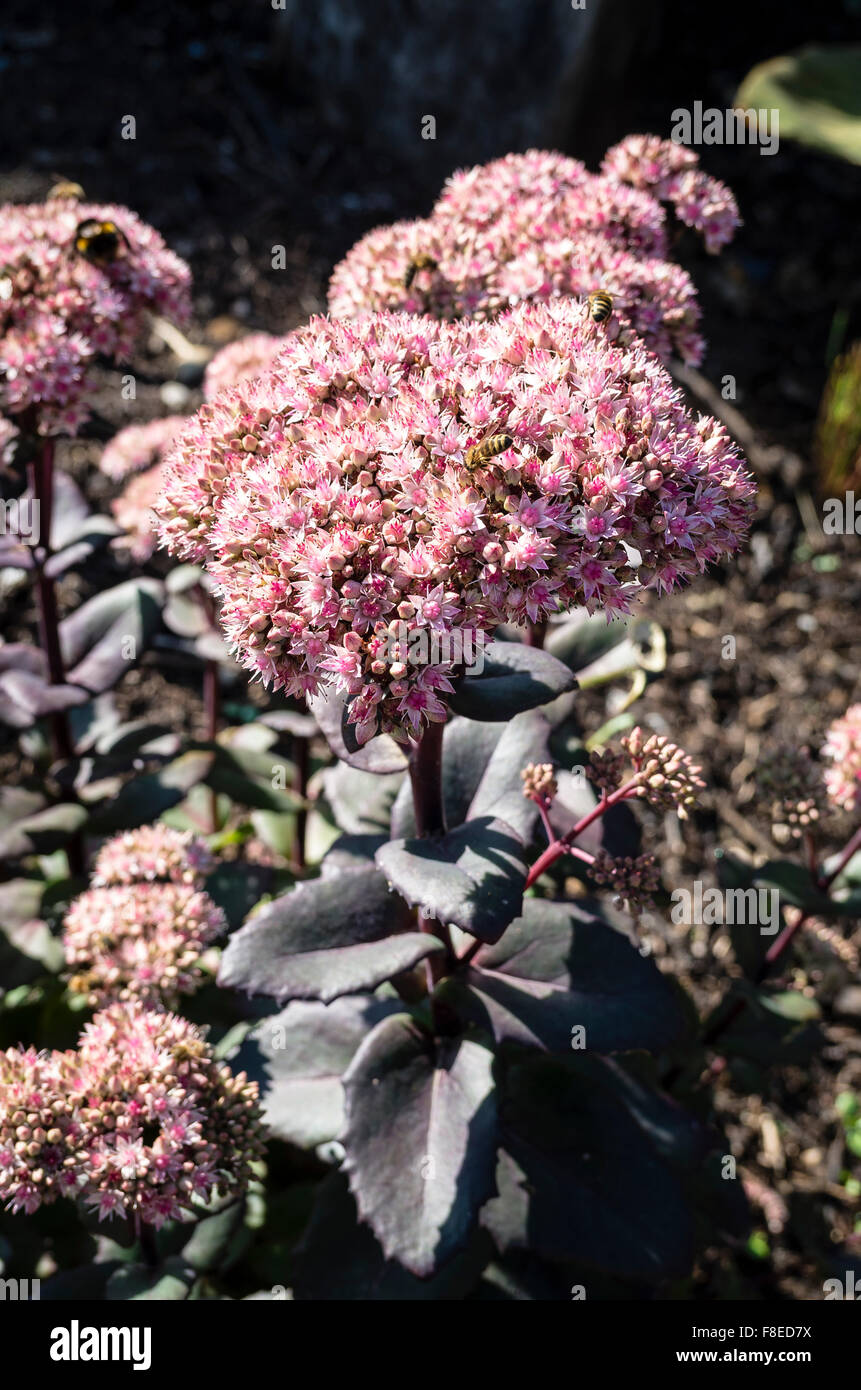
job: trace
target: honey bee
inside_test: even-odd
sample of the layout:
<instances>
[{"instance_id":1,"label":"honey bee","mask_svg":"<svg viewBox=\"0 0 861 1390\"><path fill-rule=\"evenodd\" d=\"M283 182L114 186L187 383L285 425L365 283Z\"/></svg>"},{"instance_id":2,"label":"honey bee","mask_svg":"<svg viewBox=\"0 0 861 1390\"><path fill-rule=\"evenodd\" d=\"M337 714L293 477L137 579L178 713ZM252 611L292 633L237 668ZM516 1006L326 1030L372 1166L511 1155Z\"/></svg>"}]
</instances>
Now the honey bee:
<instances>
[{"instance_id":1,"label":"honey bee","mask_svg":"<svg viewBox=\"0 0 861 1390\"><path fill-rule=\"evenodd\" d=\"M404 278L404 288L408 290L410 289L417 273L422 270L433 270L437 268L438 263L434 258L427 254L423 253L418 253L409 262Z\"/></svg>"},{"instance_id":2,"label":"honey bee","mask_svg":"<svg viewBox=\"0 0 861 1390\"><path fill-rule=\"evenodd\" d=\"M60 180L52 186L47 195L47 200L64 199L79 201L85 197L84 188L75 181Z\"/></svg>"},{"instance_id":3,"label":"honey bee","mask_svg":"<svg viewBox=\"0 0 861 1390\"><path fill-rule=\"evenodd\" d=\"M85 219L76 227L74 243L77 252L95 265L106 266L116 261L124 244L128 245L125 236L113 221L99 221L95 219Z\"/></svg>"},{"instance_id":4,"label":"honey bee","mask_svg":"<svg viewBox=\"0 0 861 1390\"><path fill-rule=\"evenodd\" d=\"M611 316L613 309L613 299L606 291L597 291L589 294L586 301L591 320L597 324L604 323Z\"/></svg>"},{"instance_id":5,"label":"honey bee","mask_svg":"<svg viewBox=\"0 0 861 1390\"><path fill-rule=\"evenodd\" d=\"M205 1056L206 1050L205 1044L201 1040L189 1039L177 1043L171 1049L172 1056L177 1062L194 1060Z\"/></svg>"},{"instance_id":6,"label":"honey bee","mask_svg":"<svg viewBox=\"0 0 861 1390\"><path fill-rule=\"evenodd\" d=\"M473 469L513 447L514 441L512 437L507 434L498 434L488 438L478 445L472 447L467 450L464 461L465 465L468 469Z\"/></svg>"}]
</instances>

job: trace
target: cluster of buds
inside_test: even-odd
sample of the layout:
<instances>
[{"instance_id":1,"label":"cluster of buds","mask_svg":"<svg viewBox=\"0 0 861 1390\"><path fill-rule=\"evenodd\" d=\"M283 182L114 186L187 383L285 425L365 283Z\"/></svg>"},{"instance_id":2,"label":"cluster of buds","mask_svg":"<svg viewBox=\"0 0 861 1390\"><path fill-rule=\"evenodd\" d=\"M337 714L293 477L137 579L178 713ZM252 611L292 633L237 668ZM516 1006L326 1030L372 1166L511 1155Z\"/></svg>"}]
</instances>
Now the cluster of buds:
<instances>
[{"instance_id":1,"label":"cluster of buds","mask_svg":"<svg viewBox=\"0 0 861 1390\"><path fill-rule=\"evenodd\" d=\"M79 1116L83 1086L76 1054L68 1052L41 1053L32 1048L0 1051L0 1195L13 1210L32 1214L42 1203L50 1204L59 1196L73 1194L78 1185L77 1155L81 1132Z\"/></svg>"},{"instance_id":2,"label":"cluster of buds","mask_svg":"<svg viewBox=\"0 0 861 1390\"><path fill-rule=\"evenodd\" d=\"M91 888L72 902L64 921L63 944L67 963L72 972L68 988L85 996L92 1007L113 1000L139 1000L155 1005L195 991L202 981L201 958L204 951L227 928L223 914L202 887L202 877L212 865L207 848L194 837L158 825L122 835L104 845L97 859Z\"/></svg>"},{"instance_id":3,"label":"cluster of buds","mask_svg":"<svg viewBox=\"0 0 861 1390\"><path fill-rule=\"evenodd\" d=\"M609 748L591 751L585 770L586 775L598 788L605 798L620 786L626 763L625 755Z\"/></svg>"},{"instance_id":4,"label":"cluster of buds","mask_svg":"<svg viewBox=\"0 0 861 1390\"><path fill-rule=\"evenodd\" d=\"M832 803L842 810L853 811L861 807L861 704L855 704L847 709L844 715L832 723L827 732L826 739L821 751L823 756L831 761L832 765L825 771L825 783L827 794Z\"/></svg>"},{"instance_id":5,"label":"cluster of buds","mask_svg":"<svg viewBox=\"0 0 861 1390\"><path fill-rule=\"evenodd\" d=\"M384 313L351 323L317 319L289 336L272 370L204 405L171 450L159 512L161 541L181 557L205 562L222 600L221 620L236 656L254 675L297 698L327 688L344 695L360 743L382 730L406 740L445 715L445 697L460 669L455 661L407 664L391 657L391 627L423 628L437 637L491 632L498 624L536 622L577 605L614 614L627 611L643 587L666 593L739 545L750 520L754 487L722 425L688 416L666 371L639 343L624 347L607 339L571 299L524 306L488 323L445 323Z\"/></svg>"},{"instance_id":6,"label":"cluster of buds","mask_svg":"<svg viewBox=\"0 0 861 1390\"><path fill-rule=\"evenodd\" d=\"M710 251L730 240L738 223L737 206L727 187L700 171L695 153L651 137L635 137L610 151L599 174L592 174L580 162L551 152L532 150L459 172L449 179L429 218L375 229L357 243L333 272L329 295L330 313L339 318L386 310L428 314L444 319L490 318L519 302L570 296L583 299L599 288L613 297L615 313L610 330L624 338L634 331L665 361L674 354L694 363L701 359L704 344L697 330L699 307L690 277L669 259L664 202L672 203L679 217L702 231Z\"/></svg>"},{"instance_id":7,"label":"cluster of buds","mask_svg":"<svg viewBox=\"0 0 861 1390\"><path fill-rule=\"evenodd\" d=\"M28 415L41 434L74 434L88 416L87 398L92 389L91 371L98 357L126 360L143 334L150 310L182 322L189 314L189 268L167 248L159 235L127 208L86 202L75 196L52 196L44 204L6 205L0 208L0 411L14 418Z\"/></svg>"},{"instance_id":8,"label":"cluster of buds","mask_svg":"<svg viewBox=\"0 0 861 1390\"><path fill-rule=\"evenodd\" d=\"M815 826L824 811L825 794L820 771L806 748L798 749L787 745L772 753L763 754L755 771L757 783L767 799L773 837L776 843L783 845L792 840L799 840Z\"/></svg>"},{"instance_id":9,"label":"cluster of buds","mask_svg":"<svg viewBox=\"0 0 861 1390\"><path fill-rule=\"evenodd\" d=\"M658 890L660 881L658 864L654 855L646 854L633 857L626 856L612 857L604 850L600 850L589 866L589 875L598 886L608 887L614 892L614 903L628 912L637 921L644 908L650 905L654 893Z\"/></svg>"},{"instance_id":10,"label":"cluster of buds","mask_svg":"<svg viewBox=\"0 0 861 1390\"><path fill-rule=\"evenodd\" d=\"M0 1056L0 1192L12 1209L30 1213L61 1195L70 1195L97 1211L100 1221L120 1214L157 1227L168 1221L188 1219L197 1207L219 1194L227 1197L240 1194L264 1148L256 1084L216 1061L203 1033L183 1018L133 1005L112 1005L85 1027L76 1052L43 1054L10 1051Z\"/></svg>"},{"instance_id":11,"label":"cluster of buds","mask_svg":"<svg viewBox=\"0 0 861 1390\"><path fill-rule=\"evenodd\" d=\"M843 963L853 975L857 973L861 964L861 958L857 944L853 939L843 936L837 928L816 918L806 918L804 924L806 933L820 943ZM790 923L800 915L798 909L787 909L787 919Z\"/></svg>"},{"instance_id":12,"label":"cluster of buds","mask_svg":"<svg viewBox=\"0 0 861 1390\"><path fill-rule=\"evenodd\" d=\"M552 764L539 764L529 763L522 770L520 774L523 784L523 793L529 799L548 809L556 795L558 788L554 769Z\"/></svg>"},{"instance_id":13,"label":"cluster of buds","mask_svg":"<svg viewBox=\"0 0 861 1390\"><path fill-rule=\"evenodd\" d=\"M643 798L658 809L675 809L680 819L686 819L689 808L695 804L698 794L706 785L699 775L701 770L682 749L663 735L652 734L645 737L638 726L620 740L633 764L635 771L633 794Z\"/></svg>"}]
</instances>

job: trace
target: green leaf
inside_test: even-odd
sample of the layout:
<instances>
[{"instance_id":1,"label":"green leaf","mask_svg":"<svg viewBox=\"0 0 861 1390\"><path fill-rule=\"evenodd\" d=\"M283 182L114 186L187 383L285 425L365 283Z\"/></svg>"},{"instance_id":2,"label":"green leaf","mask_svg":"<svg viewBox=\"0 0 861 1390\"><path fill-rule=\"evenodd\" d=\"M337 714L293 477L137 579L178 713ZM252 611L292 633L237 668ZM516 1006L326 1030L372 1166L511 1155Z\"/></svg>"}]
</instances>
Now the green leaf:
<instances>
[{"instance_id":1,"label":"green leaf","mask_svg":"<svg viewBox=\"0 0 861 1390\"><path fill-rule=\"evenodd\" d=\"M234 1199L212 1214L202 1216L195 1226L191 1236L182 1249L182 1261L200 1274L218 1269L229 1249L235 1235L242 1223L244 1211L244 1201Z\"/></svg>"},{"instance_id":2,"label":"green leaf","mask_svg":"<svg viewBox=\"0 0 861 1390\"><path fill-rule=\"evenodd\" d=\"M781 138L790 138L861 165L861 46L845 44L808 46L790 55L777 57L754 67L744 80L735 98L736 108L775 110L779 111L779 133Z\"/></svg>"},{"instance_id":3,"label":"green leaf","mask_svg":"<svg viewBox=\"0 0 861 1390\"><path fill-rule=\"evenodd\" d=\"M385 878L373 865L344 871L335 877L304 882L260 910L231 939L222 958L219 984L280 999L331 999L373 988L414 965L441 945L429 934L405 931L409 918L403 901L388 891Z\"/></svg>"},{"instance_id":4,"label":"green leaf","mask_svg":"<svg viewBox=\"0 0 861 1390\"><path fill-rule=\"evenodd\" d=\"M376 852L377 865L408 902L442 923L455 925L486 941L496 941L521 909L528 865L520 838L504 821L481 816L443 836L391 841Z\"/></svg>"},{"instance_id":5,"label":"green leaf","mask_svg":"<svg viewBox=\"0 0 861 1390\"><path fill-rule=\"evenodd\" d=\"M558 903L528 897L523 903L523 914L511 923L499 943L481 947L463 981L453 987L452 1006L471 1021L490 1028L496 1038L569 1054L574 1047L600 1053L645 1048L657 1051L679 1041L686 1024L673 989L650 958L644 958L626 937L603 921L595 903Z\"/></svg>"},{"instance_id":6,"label":"green leaf","mask_svg":"<svg viewBox=\"0 0 861 1390\"><path fill-rule=\"evenodd\" d=\"M361 1045L344 1079L347 1113L344 1141L347 1153L344 1164L361 1218L369 1222L387 1258L394 1258L420 1278L431 1274L466 1243L480 1205L493 1193L497 1127L491 1052L474 1039L434 1039L424 1034L409 1015L399 1014L381 1021Z\"/></svg>"},{"instance_id":7,"label":"green leaf","mask_svg":"<svg viewBox=\"0 0 861 1390\"><path fill-rule=\"evenodd\" d=\"M576 682L570 670L548 652L517 643L493 641L484 646L484 666L481 674L462 676L456 684L448 703L454 712L470 719L494 722L509 720L519 713L549 702L561 694L575 688Z\"/></svg>"}]
</instances>

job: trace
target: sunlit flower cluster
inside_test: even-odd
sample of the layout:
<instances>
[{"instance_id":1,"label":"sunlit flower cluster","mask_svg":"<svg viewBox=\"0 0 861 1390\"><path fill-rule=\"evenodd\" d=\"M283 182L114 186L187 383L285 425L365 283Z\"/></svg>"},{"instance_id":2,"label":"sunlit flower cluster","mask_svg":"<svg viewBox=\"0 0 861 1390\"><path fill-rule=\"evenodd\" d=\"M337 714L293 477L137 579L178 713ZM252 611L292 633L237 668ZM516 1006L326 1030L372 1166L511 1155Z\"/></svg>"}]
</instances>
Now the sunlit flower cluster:
<instances>
[{"instance_id":1,"label":"sunlit flower cluster","mask_svg":"<svg viewBox=\"0 0 861 1390\"><path fill-rule=\"evenodd\" d=\"M400 315L381 315L351 323L318 319L290 336L272 371L204 406L173 448L159 512L163 542L182 556L206 561L223 599L222 621L233 648L249 670L293 696L331 687L348 697L360 742L380 728L401 737L442 716L455 667L449 660L413 667L391 646L391 633L422 626L439 635L461 627L487 632L501 622L533 622L576 605L625 613L641 587L667 592L738 546L751 516L753 485L724 429L712 419L691 419L661 364L640 343L616 344L570 299L520 307L491 323L450 324ZM512 443L485 461L470 451L501 435Z\"/></svg>"},{"instance_id":2,"label":"sunlit flower cluster","mask_svg":"<svg viewBox=\"0 0 861 1390\"><path fill-rule=\"evenodd\" d=\"M106 845L97 859L92 886L72 903L65 918L63 941L67 964L71 969L70 989L85 996L93 1006L109 1000L141 1000L156 1004L193 992L203 980L200 963L202 953L225 929L224 915L201 886L202 876L211 866L206 849L198 840L158 827L121 836Z\"/></svg>"},{"instance_id":3,"label":"sunlit flower cluster","mask_svg":"<svg viewBox=\"0 0 861 1390\"><path fill-rule=\"evenodd\" d=\"M122 1215L158 1227L167 1221L188 1219L195 1207L217 1195L228 1197L242 1191L263 1148L256 1084L216 1061L202 1031L178 1016L131 1005L114 1005L96 1016L84 1029L76 1052L37 1054L32 1050L0 1053L0 1194L12 1209L29 1213L60 1195L72 1195L96 1212L100 1220Z\"/></svg>"},{"instance_id":4,"label":"sunlit flower cluster","mask_svg":"<svg viewBox=\"0 0 861 1390\"><path fill-rule=\"evenodd\" d=\"M652 162L634 160L635 144L625 160L626 144L610 151L601 174L592 174L580 162L540 150L513 155L453 175L429 218L377 228L359 241L336 268L330 284L329 307L335 317L354 317L372 311L397 310L448 319L492 317L519 301L571 296L582 298L600 288L614 300L613 332L638 335L665 361L674 354L696 363L703 353L696 294L688 274L668 259L668 238L661 198L671 202L704 234L711 250L729 238L738 219L730 190L698 169L696 154L682 148L683 167L675 170L679 147L647 136ZM664 171L652 189L645 175L652 169Z\"/></svg>"},{"instance_id":5,"label":"sunlit flower cluster","mask_svg":"<svg viewBox=\"0 0 861 1390\"><path fill-rule=\"evenodd\" d=\"M76 1054L68 1052L41 1053L33 1048L0 1051L0 1198L13 1210L32 1214L42 1203L51 1204L57 1197L73 1193L78 1185L77 1155L81 1134L79 1112L83 1097L83 1086Z\"/></svg>"},{"instance_id":6,"label":"sunlit flower cluster","mask_svg":"<svg viewBox=\"0 0 861 1390\"><path fill-rule=\"evenodd\" d=\"M204 841L189 831L179 831L162 824L156 824L127 831L105 842L97 854L91 878L92 886L99 887L165 880L179 884L199 886L214 867L214 857Z\"/></svg>"},{"instance_id":7,"label":"sunlit flower cluster","mask_svg":"<svg viewBox=\"0 0 861 1390\"><path fill-rule=\"evenodd\" d=\"M182 321L188 313L190 276L187 266L166 247L161 237L127 208L79 201L64 196L41 203L0 206L0 411L13 417L27 416L28 426L44 434L74 434L88 416L87 394L92 390L92 368L98 357L119 360L128 358L142 334L148 310ZM76 233L81 223L111 224L116 230L114 248L108 255L96 242L97 257L76 248Z\"/></svg>"},{"instance_id":8,"label":"sunlit flower cluster","mask_svg":"<svg viewBox=\"0 0 861 1390\"><path fill-rule=\"evenodd\" d=\"M104 449L99 461L99 469L114 482L120 482L133 475L149 471L162 460L164 452L188 420L185 416L171 415L140 424L130 425L119 431Z\"/></svg>"},{"instance_id":9,"label":"sunlit flower cluster","mask_svg":"<svg viewBox=\"0 0 861 1390\"><path fill-rule=\"evenodd\" d=\"M856 810L861 804L861 704L855 704L847 709L846 713L832 723L828 730L821 754L833 764L825 772L825 783L828 796L837 807L846 810Z\"/></svg>"},{"instance_id":10,"label":"sunlit flower cluster","mask_svg":"<svg viewBox=\"0 0 861 1390\"><path fill-rule=\"evenodd\" d=\"M672 205L678 219L702 235L708 251L716 252L731 239L740 223L736 201L726 185L701 170L695 151L683 145L651 135L631 135L609 150L602 164L602 173L651 194L657 199Z\"/></svg>"},{"instance_id":11,"label":"sunlit flower cluster","mask_svg":"<svg viewBox=\"0 0 861 1390\"><path fill-rule=\"evenodd\" d=\"M641 798L657 808L675 810L681 819L685 819L689 808L694 805L698 794L706 785L699 775L701 770L683 750L664 735L646 734L638 725L619 740L623 752L607 749L593 752L586 767L587 776L600 788L603 798L612 797L614 793Z\"/></svg>"}]
</instances>

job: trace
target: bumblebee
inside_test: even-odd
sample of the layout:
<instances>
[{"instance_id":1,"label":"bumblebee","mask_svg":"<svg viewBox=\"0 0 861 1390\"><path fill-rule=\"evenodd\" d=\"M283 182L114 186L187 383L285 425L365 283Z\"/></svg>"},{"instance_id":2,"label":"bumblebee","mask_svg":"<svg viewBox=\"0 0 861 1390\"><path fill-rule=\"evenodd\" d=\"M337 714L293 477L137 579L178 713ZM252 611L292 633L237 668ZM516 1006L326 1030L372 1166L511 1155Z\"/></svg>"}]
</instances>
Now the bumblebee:
<instances>
[{"instance_id":1,"label":"bumblebee","mask_svg":"<svg viewBox=\"0 0 861 1390\"><path fill-rule=\"evenodd\" d=\"M507 434L499 434L490 437L478 445L472 447L467 450L464 461L467 468L473 469L513 447L514 441L512 437Z\"/></svg>"},{"instance_id":2,"label":"bumblebee","mask_svg":"<svg viewBox=\"0 0 861 1390\"><path fill-rule=\"evenodd\" d=\"M410 260L404 278L404 288L408 290L410 289L417 273L422 270L433 270L437 268L438 262L432 257L424 253L419 253Z\"/></svg>"},{"instance_id":3,"label":"bumblebee","mask_svg":"<svg viewBox=\"0 0 861 1390\"><path fill-rule=\"evenodd\" d=\"M47 195L48 201L56 199L65 199L79 201L85 196L83 187L75 181L60 180L52 186Z\"/></svg>"},{"instance_id":4,"label":"bumblebee","mask_svg":"<svg viewBox=\"0 0 861 1390\"><path fill-rule=\"evenodd\" d=\"M597 324L607 322L613 310L613 298L604 291L596 291L588 295L586 302L591 320Z\"/></svg>"},{"instance_id":5,"label":"bumblebee","mask_svg":"<svg viewBox=\"0 0 861 1390\"><path fill-rule=\"evenodd\" d=\"M82 256L97 266L106 266L117 260L123 247L127 242L125 236L113 221L99 221L95 219L85 219L76 228L74 240L75 249Z\"/></svg>"}]
</instances>

